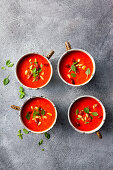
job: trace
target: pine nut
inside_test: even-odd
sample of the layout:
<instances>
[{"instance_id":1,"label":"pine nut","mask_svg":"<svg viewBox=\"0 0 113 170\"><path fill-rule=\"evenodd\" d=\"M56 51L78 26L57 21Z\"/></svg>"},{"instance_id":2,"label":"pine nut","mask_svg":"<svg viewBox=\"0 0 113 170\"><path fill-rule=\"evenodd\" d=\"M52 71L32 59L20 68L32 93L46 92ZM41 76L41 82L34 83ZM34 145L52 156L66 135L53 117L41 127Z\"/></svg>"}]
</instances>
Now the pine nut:
<instances>
[{"instance_id":1,"label":"pine nut","mask_svg":"<svg viewBox=\"0 0 113 170\"><path fill-rule=\"evenodd\" d=\"M52 116L52 114L50 113L46 113L50 116Z\"/></svg>"},{"instance_id":2,"label":"pine nut","mask_svg":"<svg viewBox=\"0 0 113 170\"><path fill-rule=\"evenodd\" d=\"M86 66L82 66L82 69L85 70L86 68Z\"/></svg>"},{"instance_id":3,"label":"pine nut","mask_svg":"<svg viewBox=\"0 0 113 170\"><path fill-rule=\"evenodd\" d=\"M25 72L25 75L27 75L28 71L27 69Z\"/></svg>"},{"instance_id":4,"label":"pine nut","mask_svg":"<svg viewBox=\"0 0 113 170\"><path fill-rule=\"evenodd\" d=\"M69 75L68 73L67 75L70 80L71 76L70 73Z\"/></svg>"},{"instance_id":5,"label":"pine nut","mask_svg":"<svg viewBox=\"0 0 113 170\"><path fill-rule=\"evenodd\" d=\"M39 77L43 80L45 79L41 76Z\"/></svg>"}]
</instances>

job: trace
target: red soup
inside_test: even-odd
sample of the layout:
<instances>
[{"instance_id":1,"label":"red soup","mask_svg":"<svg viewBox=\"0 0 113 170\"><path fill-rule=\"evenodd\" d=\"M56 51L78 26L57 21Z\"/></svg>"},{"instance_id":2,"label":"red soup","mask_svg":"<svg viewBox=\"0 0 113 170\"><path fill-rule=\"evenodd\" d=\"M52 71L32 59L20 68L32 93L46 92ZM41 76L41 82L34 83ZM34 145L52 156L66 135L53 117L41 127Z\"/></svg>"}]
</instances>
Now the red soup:
<instances>
[{"instance_id":1,"label":"red soup","mask_svg":"<svg viewBox=\"0 0 113 170\"><path fill-rule=\"evenodd\" d=\"M22 121L27 128L33 131L40 132L42 132L48 130L54 123L56 119L56 110L52 103L47 99L40 97L35 97L37 98L33 98L27 101L23 107L21 113L21 117Z\"/></svg>"},{"instance_id":2,"label":"red soup","mask_svg":"<svg viewBox=\"0 0 113 170\"><path fill-rule=\"evenodd\" d=\"M60 63L59 68L60 74L63 79L70 84L77 85L81 85L88 81L91 77L94 71L94 65L90 57L85 53L81 51L70 51L68 52L67 52L61 60Z\"/></svg>"},{"instance_id":3,"label":"red soup","mask_svg":"<svg viewBox=\"0 0 113 170\"><path fill-rule=\"evenodd\" d=\"M26 86L32 88L39 88L43 86L49 81L51 76L51 72L52 72L50 64L46 58L38 54L29 54L25 56L19 61L19 62L17 66L17 76L21 83Z\"/></svg>"},{"instance_id":4,"label":"red soup","mask_svg":"<svg viewBox=\"0 0 113 170\"><path fill-rule=\"evenodd\" d=\"M103 109L101 105L96 99L89 97L84 97L82 98L81 98L74 102L75 103L71 106L70 113L70 120L74 127L82 131L91 131L97 128L101 123L103 119Z\"/></svg>"}]
</instances>

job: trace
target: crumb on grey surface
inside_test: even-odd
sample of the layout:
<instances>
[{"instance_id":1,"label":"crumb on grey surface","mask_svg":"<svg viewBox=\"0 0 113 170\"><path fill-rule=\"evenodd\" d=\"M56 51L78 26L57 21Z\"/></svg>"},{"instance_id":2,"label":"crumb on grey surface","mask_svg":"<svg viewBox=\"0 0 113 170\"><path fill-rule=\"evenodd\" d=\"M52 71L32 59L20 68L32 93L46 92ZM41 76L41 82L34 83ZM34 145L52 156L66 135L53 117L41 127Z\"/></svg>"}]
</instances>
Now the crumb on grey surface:
<instances>
[{"instance_id":1,"label":"crumb on grey surface","mask_svg":"<svg viewBox=\"0 0 113 170\"><path fill-rule=\"evenodd\" d=\"M66 1L62 0L17 0L19 1L11 0L4 0L0 2L0 67L5 65L6 60L10 59L15 65L11 68L6 67L6 70L0 70L0 106L1 110L0 115L0 169L7 170L36 170L84 170L113 170L113 86L113 0L108 0L104 1L100 0L78 0ZM17 136L18 130L23 128L19 120L19 112L11 109L9 106L13 104L21 106L23 102L31 96L39 96L37 95L47 97L54 102L58 111L58 116L57 123L51 131L50 129L51 138L49 141L45 139L43 134L38 135L34 134L24 135L21 141ZM93 95L101 100L105 106L107 115L106 121L101 130L103 137L100 141L95 134L87 135L83 135L76 132L69 125L67 117L67 111L70 104L77 96L88 95ZM55 53L51 59L54 73L51 81L45 88L38 90L33 90L25 89L26 97L21 100L19 97L19 88L20 84L17 81L15 75L15 67L19 58L25 54L31 52L37 52L43 55L49 54L50 50L54 50ZM96 73L92 81L87 85L75 88L65 85L60 79L57 72L57 64L60 57L65 50L64 42L68 40L71 44L72 48L81 48L86 50L94 57L96 64ZM3 85L3 79L9 74L10 83L6 86ZM44 139L43 145L39 148L38 143L40 139ZM46 150L41 151L42 147Z\"/></svg>"}]
</instances>

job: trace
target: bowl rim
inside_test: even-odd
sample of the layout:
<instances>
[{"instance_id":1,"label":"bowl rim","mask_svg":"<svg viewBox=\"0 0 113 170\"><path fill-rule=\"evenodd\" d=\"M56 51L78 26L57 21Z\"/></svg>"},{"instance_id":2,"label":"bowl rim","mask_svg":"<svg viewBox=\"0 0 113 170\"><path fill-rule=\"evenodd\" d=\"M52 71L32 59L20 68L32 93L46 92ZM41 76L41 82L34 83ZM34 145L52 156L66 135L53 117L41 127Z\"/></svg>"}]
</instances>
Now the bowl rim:
<instances>
[{"instance_id":1,"label":"bowl rim","mask_svg":"<svg viewBox=\"0 0 113 170\"><path fill-rule=\"evenodd\" d=\"M57 118L57 111L56 107L52 101L46 97L42 96L33 96L31 97L24 102L20 110L20 115L19 113L20 120L23 126L29 131L33 133L40 134L44 133L50 130L51 129L52 129L56 122ZM52 125L47 129L46 130L37 132L38 131L34 131L28 128L24 123L22 119L22 115L21 117L22 113L22 110L25 105L29 100L34 99L35 98L43 98L49 100L47 101L51 101L50 102L53 106L55 110L55 116L56 114L55 119Z\"/></svg>"},{"instance_id":2,"label":"bowl rim","mask_svg":"<svg viewBox=\"0 0 113 170\"><path fill-rule=\"evenodd\" d=\"M77 87L85 85L90 82L93 77L94 77L96 69L96 67L94 59L88 52L82 49L76 48L75 49L71 49L67 51L62 54L58 61L57 69L59 76L64 83L71 86ZM71 52L72 51L80 51L88 55L90 58L93 64L93 72L90 78L91 79L88 79L85 83L77 85L75 84L76 85L72 84L71 84L65 81L62 77L60 73L60 68L59 70L60 66L60 63L63 58L63 56L64 58L66 54Z\"/></svg>"},{"instance_id":3,"label":"bowl rim","mask_svg":"<svg viewBox=\"0 0 113 170\"><path fill-rule=\"evenodd\" d=\"M78 97L75 99L74 98L74 102L73 100L68 109L68 120L73 129L77 131L78 132L86 134L91 134L98 131L103 125L105 121L106 117L106 113L105 108L103 104L100 100L93 96L89 95L85 95ZM84 97L89 97L94 99L98 101L102 107L103 111L103 117L102 121L99 126L95 129L90 131L84 131L80 130L75 127L74 126L71 121L70 118L70 110L73 104L78 100L82 98L86 98Z\"/></svg>"},{"instance_id":4,"label":"bowl rim","mask_svg":"<svg viewBox=\"0 0 113 170\"><path fill-rule=\"evenodd\" d=\"M24 55L17 61L16 66L16 73L15 71L16 75L16 78L19 83L26 88L31 89L39 89L45 87L50 81L52 77L53 73L53 68L51 63L48 58L38 53L29 53ZM30 87L29 87L25 85L19 80L17 72L18 65L19 63L23 58L28 56L29 55L33 55L34 54L39 55L43 57L49 62L51 70L50 78L49 79L46 83L47 84L42 85L44 86L38 87L37 88L35 87L36 88Z\"/></svg>"}]
</instances>

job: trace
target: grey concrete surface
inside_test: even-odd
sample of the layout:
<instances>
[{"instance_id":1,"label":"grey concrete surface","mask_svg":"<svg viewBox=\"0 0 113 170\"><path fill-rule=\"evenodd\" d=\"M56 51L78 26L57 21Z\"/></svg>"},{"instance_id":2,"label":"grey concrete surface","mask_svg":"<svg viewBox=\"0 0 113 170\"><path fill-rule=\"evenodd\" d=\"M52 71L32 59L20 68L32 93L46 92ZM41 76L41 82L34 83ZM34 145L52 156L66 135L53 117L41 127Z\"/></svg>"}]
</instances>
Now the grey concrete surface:
<instances>
[{"instance_id":1,"label":"grey concrete surface","mask_svg":"<svg viewBox=\"0 0 113 170\"><path fill-rule=\"evenodd\" d=\"M5 65L6 60L10 59L15 65L11 68L6 67L6 70L0 70L0 152L0 169L7 170L84 170L113 170L113 1L111 0L32 0L0 0L0 67ZM58 119L56 124L51 131L50 129L51 139L47 141L43 134L39 135L35 134L24 135L21 141L17 136L18 130L23 128L23 127L19 120L19 115L18 111L12 110L9 106L13 104L21 106L23 102L31 96L38 96L40 95L45 96L52 100L56 106L58 111ZM67 117L67 111L70 104L76 97L87 94L93 95L101 100L105 106L107 115L106 121L104 125L101 129L104 138L100 141L95 134L87 135L80 134L74 131L69 125ZM53 77L50 83L45 88L38 90L33 90L25 89L26 95L24 99L19 99L19 88L20 84L17 81L15 75L15 69L16 63L20 57L29 52L37 52L46 55L52 48L55 52L54 56L51 59L54 71ZM57 63L59 58L65 50L64 42L68 40L70 42L73 48L81 48L86 50L94 57L96 64L96 74L92 81L87 85L78 88L70 87L63 83L60 79L57 72ZM6 86L3 85L2 80L9 74L10 83ZM45 141L39 148L38 143L41 138ZM46 151L40 151L43 147Z\"/></svg>"}]
</instances>

